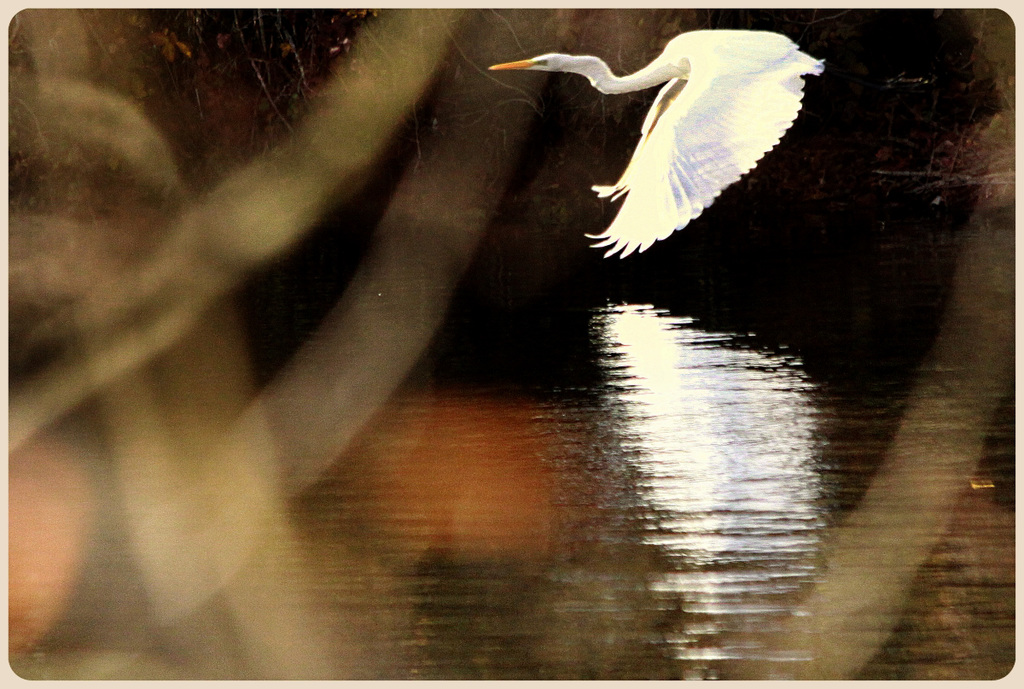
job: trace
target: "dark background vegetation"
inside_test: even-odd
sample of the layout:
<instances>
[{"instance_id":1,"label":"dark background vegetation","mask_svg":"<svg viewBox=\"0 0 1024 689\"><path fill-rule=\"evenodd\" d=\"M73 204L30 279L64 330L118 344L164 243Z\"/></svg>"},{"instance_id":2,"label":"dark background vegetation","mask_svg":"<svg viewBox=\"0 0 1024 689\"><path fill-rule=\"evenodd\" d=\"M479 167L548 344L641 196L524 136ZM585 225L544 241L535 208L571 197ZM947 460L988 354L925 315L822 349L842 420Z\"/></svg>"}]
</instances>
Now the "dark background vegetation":
<instances>
[{"instance_id":1,"label":"dark background vegetation","mask_svg":"<svg viewBox=\"0 0 1024 689\"><path fill-rule=\"evenodd\" d=\"M1000 11L928 10L578 10L562 14L564 51L602 53L602 44L586 40L587 25L598 13L620 13L625 21L639 21L650 38L647 54L634 68L654 57L672 36L693 28L737 28L778 31L796 40L805 51L861 81L839 78L811 79L797 131L810 140L799 148L800 161L789 161L784 150L774 152L758 169L769 167L773 194L787 200L818 201L831 209L891 198L894 193L919 191L923 179L871 174L875 168L893 172L976 174L982 172L968 131L1012 102L1012 51L1005 53L1006 64L992 64L992 51L979 51L979 39L995 44L1012 42L1012 25ZM109 86L136 98L177 143L181 166L197 185L224 171L215 166L261 153L288 134L310 108L333 70L359 69L346 58L363 25L384 10L127 10L119 12L119 22L95 23L96 59ZM613 131L578 131L583 122L580 104L546 100L533 164L544 161L543 149L568 131L593 139L595 160L606 156L617 132L631 142L654 90L632 100L630 111L603 124ZM940 192L945 206L962 211L973 195L962 185L947 184ZM429 101L411 117L405 143L414 148L416 128L429 126ZM14 34L10 50L12 78L30 68ZM26 177L16 149L11 161L13 182ZM583 91L586 82L567 76ZM917 199L931 205L935 196ZM553 20L540 11L537 19Z\"/></svg>"}]
</instances>

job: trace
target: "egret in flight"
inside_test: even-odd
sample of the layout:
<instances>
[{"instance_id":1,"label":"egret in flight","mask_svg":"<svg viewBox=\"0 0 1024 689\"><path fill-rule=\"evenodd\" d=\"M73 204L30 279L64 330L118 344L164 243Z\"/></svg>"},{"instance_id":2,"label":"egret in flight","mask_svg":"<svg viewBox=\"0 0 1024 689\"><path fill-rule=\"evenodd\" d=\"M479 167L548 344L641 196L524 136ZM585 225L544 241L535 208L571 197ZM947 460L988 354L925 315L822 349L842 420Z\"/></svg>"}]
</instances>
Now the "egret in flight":
<instances>
[{"instance_id":1,"label":"egret in flight","mask_svg":"<svg viewBox=\"0 0 1024 689\"><path fill-rule=\"evenodd\" d=\"M599 91L606 94L630 92L663 84L643 124L640 141L624 173L614 186L593 186L599 197L626 198L613 223L601 234L587 236L599 240L594 247L608 247L605 257L620 252L621 257L646 249L696 218L726 188L754 167L764 154L775 146L794 121L800 109L805 74L821 74L824 63L804 53L788 37L772 32L736 30L699 30L681 34L670 41L658 58L636 73L622 77L615 76L606 63L597 57L551 54L490 66L491 70L538 70L582 74Z\"/></svg>"}]
</instances>

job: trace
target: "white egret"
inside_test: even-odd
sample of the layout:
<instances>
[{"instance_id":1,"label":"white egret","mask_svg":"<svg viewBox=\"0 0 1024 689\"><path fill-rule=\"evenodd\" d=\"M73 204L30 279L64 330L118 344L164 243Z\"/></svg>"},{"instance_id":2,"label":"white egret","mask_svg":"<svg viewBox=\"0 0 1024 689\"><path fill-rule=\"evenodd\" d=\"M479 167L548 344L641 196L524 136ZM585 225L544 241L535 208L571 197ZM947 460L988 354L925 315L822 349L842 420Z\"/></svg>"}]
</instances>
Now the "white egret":
<instances>
[{"instance_id":1,"label":"white egret","mask_svg":"<svg viewBox=\"0 0 1024 689\"><path fill-rule=\"evenodd\" d=\"M605 62L596 57L552 54L490 66L491 70L520 69L577 73L587 77L595 88L606 94L630 92L666 83L657 96L643 124L640 141L622 177L614 186L593 186L600 197L627 197L613 222L602 234L587 236L600 241L592 246L609 247L606 257L621 251L621 257L646 249L696 218L727 187L753 168L766 152L775 146L794 121L800 109L805 74L821 74L824 63L804 53L788 37L772 32L736 30L699 30L681 34L670 41L658 58L636 73L622 77L615 76Z\"/></svg>"}]
</instances>

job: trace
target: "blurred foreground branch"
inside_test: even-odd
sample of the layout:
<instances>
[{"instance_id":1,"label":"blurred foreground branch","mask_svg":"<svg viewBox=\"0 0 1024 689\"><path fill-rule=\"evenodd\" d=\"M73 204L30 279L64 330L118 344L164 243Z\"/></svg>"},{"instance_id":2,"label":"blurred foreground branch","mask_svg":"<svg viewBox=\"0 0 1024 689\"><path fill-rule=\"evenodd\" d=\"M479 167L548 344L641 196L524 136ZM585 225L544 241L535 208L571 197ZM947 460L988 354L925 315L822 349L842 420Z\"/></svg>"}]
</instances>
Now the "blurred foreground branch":
<instances>
[{"instance_id":1,"label":"blurred foreground branch","mask_svg":"<svg viewBox=\"0 0 1024 689\"><path fill-rule=\"evenodd\" d=\"M351 673L358 644L338 629L332 643L307 593L279 479L279 460L258 406L238 425L239 413L253 398L241 326L223 298L263 262L282 253L331 206L357 191L382 150L430 82L447 46L456 12L392 12L366 35L360 46L361 69L353 76L338 79L292 142L236 172L203 199L186 200L164 139L132 102L92 85L85 51L70 51L57 60L46 60L48 42L59 29L76 46L87 45L78 13L37 11L19 17L31 36L30 49L37 55L35 81L17 85L25 103L46 114L42 141L103 151L136 173L133 180L156 191L161 209L180 209L148 252L127 253L120 263L108 261L102 218L86 221L36 214L30 221L12 220L21 230L16 239L28 261L39 255L43 269L50 269L55 227L81 243L95 236L100 242L86 247L117 270L94 275L68 255L70 281L58 284L69 302L62 320L75 344L70 354L16 385L10 398L10 452L21 462L20 448L84 402L96 400L133 551L147 588L157 629L172 630L222 605L237 641L208 639L210 645L181 668L185 676L331 678ZM30 271L20 271L19 295L39 292L41 303L55 294ZM129 657L113 674L126 677L163 676L162 672ZM404 219L415 226L422 217L413 213Z\"/></svg>"},{"instance_id":2,"label":"blurred foreground branch","mask_svg":"<svg viewBox=\"0 0 1024 689\"><path fill-rule=\"evenodd\" d=\"M340 80L329 90L321 110L313 116L294 141L226 178L213 192L186 208L166 231L161 245L151 256L95 284L76 301L74 319L78 327L88 330L95 347L84 366L74 363L49 368L11 391L10 447L18 447L34 433L99 389L172 344L211 300L237 286L249 271L288 248L327 208L356 192L373 162L429 82L445 48L455 13L393 12L382 20L377 39L360 42L364 68L353 78ZM173 168L173 163L160 147L161 135L125 100L79 81L60 104L88 124L60 131L63 137L90 136L96 130L106 131L102 141L140 141L139 145L120 145L144 170ZM41 101L62 83L42 73L36 98ZM77 19L69 12L64 26L75 26ZM123 113L119 122L106 117L109 112ZM37 42L48 39L43 29L37 29ZM66 66L65 71L75 73L82 68Z\"/></svg>"},{"instance_id":3,"label":"blurred foreground branch","mask_svg":"<svg viewBox=\"0 0 1024 689\"><path fill-rule=\"evenodd\" d=\"M504 85L476 74L459 79L449 74L437 95L435 118L440 121L455 121L461 113L477 111L485 113L456 132L429 135L423 143L420 162L406 171L377 230L375 243L340 301L313 338L262 396L292 492L314 480L390 395L422 353L442 321L457 281L463 274L508 182L533 111L526 101L498 110L489 106L501 97ZM474 38L464 55L470 65L486 63L494 31L478 18L465 31Z\"/></svg>"},{"instance_id":4,"label":"blurred foreground branch","mask_svg":"<svg viewBox=\"0 0 1024 689\"><path fill-rule=\"evenodd\" d=\"M68 262L64 313L71 353L17 384L11 395L10 450L20 463L23 448L81 405L97 411L105 454L112 460L116 503L151 606L148 616L159 634L186 640L199 625L205 645L169 676L280 678L342 677L393 670L397 657L365 643L380 622L349 610L342 621L326 619L326 601L314 599L288 515L287 498L318 477L406 376L442 321L449 300L508 182L533 107L525 101L501 110L491 108L502 86L471 66L488 62L497 23L475 16L472 49L462 50L464 65L448 69L436 94L435 118L455 123L463 112L486 113L461 129L424 134L418 162L405 174L375 235L374 243L339 305L283 374L258 396L253 388L240 320L226 297L256 268L285 251L330 208L356 194L400 124L434 78L460 13L393 11L364 31L357 49L358 69L332 84L290 142L232 174L205 197L187 198L162 135L131 102L91 84L84 51L37 64L36 82L18 85L26 104L55 114L43 138L105 151L139 174L134 179L154 192L161 212L175 211L147 251L127 252L120 263L108 261L104 219L84 220L57 213L17 219L24 256L16 288L45 302L54 295L40 286L30 268L34 255L45 270L55 263L44 240L59 227L117 269L105 274ZM45 11L22 16L40 54L55 30L82 39L78 14ZM101 674L120 677L164 677L168 671L129 654ZM58 658L52 666L61 677L90 676L97 664L86 657L71 669Z\"/></svg>"},{"instance_id":5,"label":"blurred foreground branch","mask_svg":"<svg viewBox=\"0 0 1024 689\"><path fill-rule=\"evenodd\" d=\"M1014 237L1012 215L1004 211L983 213L974 218L959 263L954 289L937 342L921 372L889 454L858 507L835 532L829 547L826 574L804 607L806 615L792 620L788 647L805 649L810 660L795 664L799 679L850 679L879 650L899 620L915 574L946 529L948 518L966 476L972 475L981 456L986 433L1000 400L1012 387L1014 352Z\"/></svg>"}]
</instances>

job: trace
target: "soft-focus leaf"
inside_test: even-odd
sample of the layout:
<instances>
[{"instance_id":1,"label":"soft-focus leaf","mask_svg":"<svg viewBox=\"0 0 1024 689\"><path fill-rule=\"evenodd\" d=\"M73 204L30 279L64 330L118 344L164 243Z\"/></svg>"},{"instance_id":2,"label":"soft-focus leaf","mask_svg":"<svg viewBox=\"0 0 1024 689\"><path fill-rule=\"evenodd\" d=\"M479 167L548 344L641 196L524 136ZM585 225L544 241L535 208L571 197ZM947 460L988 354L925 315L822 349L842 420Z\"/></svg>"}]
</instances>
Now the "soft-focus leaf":
<instances>
[{"instance_id":1,"label":"soft-focus leaf","mask_svg":"<svg viewBox=\"0 0 1024 689\"><path fill-rule=\"evenodd\" d=\"M187 57L191 58L192 54L189 46L178 39L175 33L165 28L162 32L152 32L149 37L154 46L159 47L163 55L168 62L173 62L179 52Z\"/></svg>"}]
</instances>

